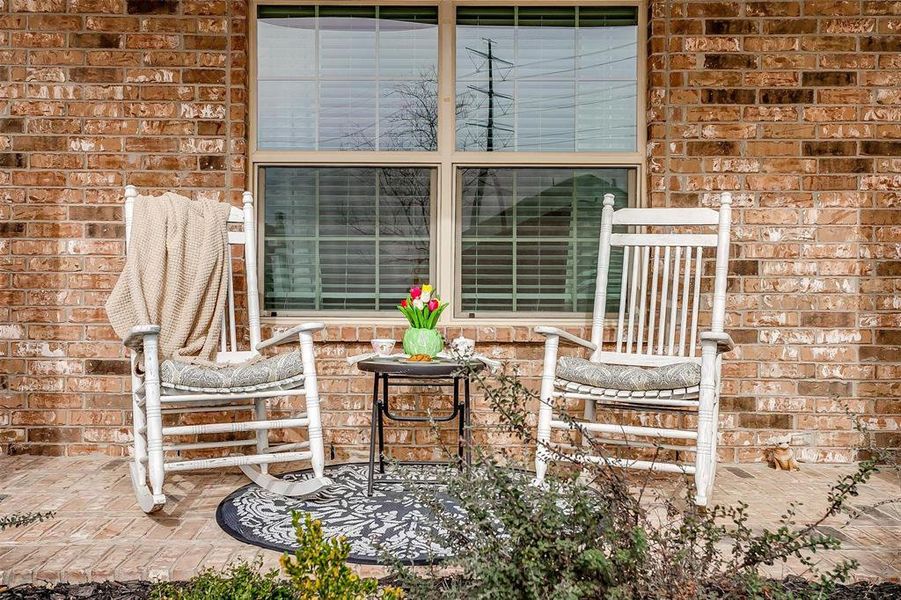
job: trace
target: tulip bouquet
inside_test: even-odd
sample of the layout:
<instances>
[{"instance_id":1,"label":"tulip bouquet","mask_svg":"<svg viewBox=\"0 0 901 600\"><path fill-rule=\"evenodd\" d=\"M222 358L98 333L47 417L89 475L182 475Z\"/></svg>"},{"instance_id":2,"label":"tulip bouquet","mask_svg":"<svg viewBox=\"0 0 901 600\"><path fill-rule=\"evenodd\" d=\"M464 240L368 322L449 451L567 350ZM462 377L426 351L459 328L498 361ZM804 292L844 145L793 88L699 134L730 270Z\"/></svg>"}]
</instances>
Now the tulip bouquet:
<instances>
[{"instance_id":1,"label":"tulip bouquet","mask_svg":"<svg viewBox=\"0 0 901 600\"><path fill-rule=\"evenodd\" d=\"M449 303L442 303L437 293L429 283L419 287L412 287L407 298L401 301L398 308L409 322L411 327L419 329L434 329L441 314Z\"/></svg>"}]
</instances>

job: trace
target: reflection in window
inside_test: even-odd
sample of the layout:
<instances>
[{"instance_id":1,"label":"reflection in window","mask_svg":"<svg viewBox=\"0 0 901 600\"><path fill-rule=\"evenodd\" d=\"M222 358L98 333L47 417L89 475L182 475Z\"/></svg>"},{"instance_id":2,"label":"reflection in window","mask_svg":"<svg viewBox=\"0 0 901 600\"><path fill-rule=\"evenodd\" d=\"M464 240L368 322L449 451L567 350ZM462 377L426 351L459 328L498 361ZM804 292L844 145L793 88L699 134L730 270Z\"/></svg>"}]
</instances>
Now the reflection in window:
<instances>
[{"instance_id":1,"label":"reflection in window","mask_svg":"<svg viewBox=\"0 0 901 600\"><path fill-rule=\"evenodd\" d=\"M633 7L525 7L461 7L457 8L456 49L457 79L457 149L477 151L636 151L637 10Z\"/></svg>"},{"instance_id":2,"label":"reflection in window","mask_svg":"<svg viewBox=\"0 0 901 600\"><path fill-rule=\"evenodd\" d=\"M429 226L433 170L424 168L335 168L265 167L262 171L265 231L264 254L264 308L269 311L290 310L392 310L412 283L427 283L429 276Z\"/></svg>"},{"instance_id":3,"label":"reflection in window","mask_svg":"<svg viewBox=\"0 0 901 600\"><path fill-rule=\"evenodd\" d=\"M603 194L615 193L615 208L627 206L630 171L625 169L521 168L461 168L461 309L464 314L491 311L529 312L533 311L590 312L593 306ZM613 249L607 299L609 311L618 307L622 254L621 249Z\"/></svg>"},{"instance_id":4,"label":"reflection in window","mask_svg":"<svg viewBox=\"0 0 901 600\"><path fill-rule=\"evenodd\" d=\"M437 145L437 7L299 6L259 6L257 26L258 88L258 148L265 149L330 150L435 150Z\"/></svg>"}]
</instances>

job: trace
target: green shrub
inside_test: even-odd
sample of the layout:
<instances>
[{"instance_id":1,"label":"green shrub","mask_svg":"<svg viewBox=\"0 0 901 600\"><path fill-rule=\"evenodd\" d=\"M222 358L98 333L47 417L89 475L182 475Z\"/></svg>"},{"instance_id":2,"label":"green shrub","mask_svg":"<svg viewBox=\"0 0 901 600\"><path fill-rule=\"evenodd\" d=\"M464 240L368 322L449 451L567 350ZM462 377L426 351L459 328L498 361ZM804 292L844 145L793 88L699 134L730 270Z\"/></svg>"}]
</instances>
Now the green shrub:
<instances>
[{"instance_id":1,"label":"green shrub","mask_svg":"<svg viewBox=\"0 0 901 600\"><path fill-rule=\"evenodd\" d=\"M289 600L296 598L289 583L280 577L277 568L261 574L262 560L258 558L252 563L243 562L233 565L222 571L208 569L203 571L184 584L176 583L161 583L154 587L150 597L156 600Z\"/></svg>"},{"instance_id":2,"label":"green shrub","mask_svg":"<svg viewBox=\"0 0 901 600\"><path fill-rule=\"evenodd\" d=\"M152 591L151 598L156 600L400 600L404 595L399 588L385 587L380 589L377 579L359 577L345 564L351 548L344 538L326 539L323 534L321 523L310 516L294 512L291 516L299 547L293 554L285 553L280 560L287 578L281 577L278 568L262 573L262 561L259 557L252 563L242 562L221 571L207 568L186 583L158 583Z\"/></svg>"},{"instance_id":3,"label":"green shrub","mask_svg":"<svg viewBox=\"0 0 901 600\"><path fill-rule=\"evenodd\" d=\"M422 573L399 563L393 566L393 579L413 597L423 600L527 600L733 598L825 598L840 583L846 580L857 564L852 560L820 573L814 558L816 551L839 548L838 540L817 533L817 527L827 519L845 512L847 502L876 469L873 461L863 461L854 474L843 477L830 491L828 508L813 522L802 526L795 522L796 506L790 506L774 528L754 532L748 525L747 505L697 509L689 486L674 498L654 498L654 508L649 510L646 493L647 475L629 479L623 471L589 463L583 466L572 464L542 487L531 486L527 466L518 463L515 456L501 452L502 461L481 457L474 466L446 476L446 492L436 493L433 485L413 488L419 499L433 510L444 533L435 541L451 549L454 557ZM484 390L492 409L500 415L501 427L528 447L535 447L534 426L526 407L535 407L537 396L521 384L516 374L502 374L490 380L477 373L469 374ZM805 588L766 578L763 567L791 559L800 560L812 580ZM593 447L593 453L605 452L572 418L560 413ZM454 500L463 512L447 510L447 495ZM563 450L556 446L548 446L549 453Z\"/></svg>"},{"instance_id":4,"label":"green shrub","mask_svg":"<svg viewBox=\"0 0 901 600\"><path fill-rule=\"evenodd\" d=\"M350 551L350 546L344 537L328 539L323 536L321 521L313 520L309 514L305 514L303 523L300 513L292 512L292 523L296 530L299 547L293 554L285 553L280 561L299 600L364 600L370 598L379 598L385 600L398 600L404 596L398 588L379 588L377 579L362 578L353 572L346 564Z\"/></svg>"}]
</instances>

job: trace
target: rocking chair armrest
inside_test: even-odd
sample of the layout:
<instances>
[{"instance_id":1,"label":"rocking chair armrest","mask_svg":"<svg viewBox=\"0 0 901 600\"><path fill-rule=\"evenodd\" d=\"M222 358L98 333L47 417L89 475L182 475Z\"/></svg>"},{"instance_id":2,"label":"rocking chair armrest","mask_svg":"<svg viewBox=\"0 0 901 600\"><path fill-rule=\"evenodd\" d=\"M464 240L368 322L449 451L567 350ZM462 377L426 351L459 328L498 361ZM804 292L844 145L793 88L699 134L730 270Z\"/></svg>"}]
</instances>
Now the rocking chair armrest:
<instances>
[{"instance_id":1,"label":"rocking chair armrest","mask_svg":"<svg viewBox=\"0 0 901 600\"><path fill-rule=\"evenodd\" d=\"M139 350L143 343L144 337L148 335L157 335L160 333L161 329L159 325L140 325L132 328L124 340L123 343L126 347Z\"/></svg>"},{"instance_id":2,"label":"rocking chair armrest","mask_svg":"<svg viewBox=\"0 0 901 600\"><path fill-rule=\"evenodd\" d=\"M712 332L709 331L700 333L700 339L702 343L707 342L715 342L717 346L717 352L722 353L730 351L735 348L735 344L729 333L723 332Z\"/></svg>"},{"instance_id":3,"label":"rocking chair armrest","mask_svg":"<svg viewBox=\"0 0 901 600\"><path fill-rule=\"evenodd\" d=\"M304 333L312 334L325 328L325 324L318 321L300 324L273 336L268 339L261 342L256 345L256 350L261 350L270 346L281 344L291 339L297 339L298 335Z\"/></svg>"},{"instance_id":4,"label":"rocking chair armrest","mask_svg":"<svg viewBox=\"0 0 901 600\"><path fill-rule=\"evenodd\" d=\"M593 343L556 327L544 326L539 326L534 328L534 331L539 334L547 336L556 336L562 339L589 349L593 351L597 349L597 346Z\"/></svg>"}]
</instances>

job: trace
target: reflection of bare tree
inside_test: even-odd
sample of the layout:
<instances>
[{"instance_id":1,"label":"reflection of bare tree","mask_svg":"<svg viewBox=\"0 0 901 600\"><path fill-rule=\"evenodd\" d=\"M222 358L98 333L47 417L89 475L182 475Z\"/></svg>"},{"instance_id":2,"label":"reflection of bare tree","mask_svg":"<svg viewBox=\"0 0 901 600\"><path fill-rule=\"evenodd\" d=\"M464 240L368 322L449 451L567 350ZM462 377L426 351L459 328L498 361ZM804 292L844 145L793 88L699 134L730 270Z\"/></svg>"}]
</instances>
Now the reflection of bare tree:
<instances>
[{"instance_id":1,"label":"reflection of bare tree","mask_svg":"<svg viewBox=\"0 0 901 600\"><path fill-rule=\"evenodd\" d=\"M438 85L436 69L429 69L420 73L419 79L399 83L385 94L384 98L391 98L397 109L379 122L378 140L369 133L371 126L361 127L348 135L343 147L348 150L378 150L435 151L438 146ZM414 236L425 238L415 246L426 265L428 261L428 233L431 198L434 191L429 170L420 168L390 168L378 170L380 202L379 235L407 238ZM457 98L455 109L459 119L471 99L465 94ZM365 184L371 186L371 170L358 170L357 177L365 178Z\"/></svg>"},{"instance_id":2,"label":"reflection of bare tree","mask_svg":"<svg viewBox=\"0 0 901 600\"><path fill-rule=\"evenodd\" d=\"M384 124L385 132L381 134L380 145L381 149L401 150L436 150L438 141L438 124L437 77L434 71L423 73L418 80L398 84L394 89L388 92L385 96L399 99L399 108L387 118Z\"/></svg>"}]
</instances>

